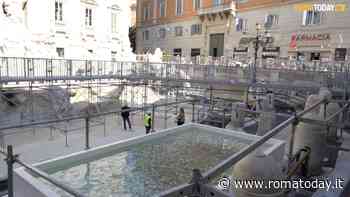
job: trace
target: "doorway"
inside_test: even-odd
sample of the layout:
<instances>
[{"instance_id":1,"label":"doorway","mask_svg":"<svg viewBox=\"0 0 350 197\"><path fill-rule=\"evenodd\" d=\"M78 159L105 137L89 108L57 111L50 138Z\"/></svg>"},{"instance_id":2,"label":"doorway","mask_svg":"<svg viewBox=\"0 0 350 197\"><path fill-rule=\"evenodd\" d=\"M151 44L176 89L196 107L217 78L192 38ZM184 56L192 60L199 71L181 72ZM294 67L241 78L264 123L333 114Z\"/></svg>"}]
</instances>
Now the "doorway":
<instances>
[{"instance_id":1,"label":"doorway","mask_svg":"<svg viewBox=\"0 0 350 197\"><path fill-rule=\"evenodd\" d=\"M218 34L211 34L210 37L210 56L215 57L220 57L224 55L224 34L222 33Z\"/></svg>"}]
</instances>

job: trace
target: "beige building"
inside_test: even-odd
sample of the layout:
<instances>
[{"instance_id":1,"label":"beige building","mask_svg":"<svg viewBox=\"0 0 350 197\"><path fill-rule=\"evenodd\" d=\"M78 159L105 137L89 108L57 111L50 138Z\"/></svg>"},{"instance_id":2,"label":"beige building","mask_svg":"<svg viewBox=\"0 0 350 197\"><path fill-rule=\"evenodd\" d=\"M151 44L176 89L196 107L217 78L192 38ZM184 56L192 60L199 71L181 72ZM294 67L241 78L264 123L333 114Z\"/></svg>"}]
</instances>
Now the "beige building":
<instances>
[{"instance_id":1,"label":"beige building","mask_svg":"<svg viewBox=\"0 0 350 197\"><path fill-rule=\"evenodd\" d=\"M137 4L136 6L137 1L135 0L129 0L129 6L130 10L129 17L130 21L130 25L133 26L136 24L136 14Z\"/></svg>"},{"instance_id":2,"label":"beige building","mask_svg":"<svg viewBox=\"0 0 350 197\"><path fill-rule=\"evenodd\" d=\"M151 52L156 48L160 48L174 55L191 56L201 55L206 56L243 58L248 59L253 57L254 51L252 42L246 42L256 37L256 22L267 29L272 38L270 43L259 50L259 54L263 59L280 58L291 60L320 61L333 61L337 55L337 60L343 60L350 48L350 23L346 22L350 15L349 8L350 0L334 0L331 4L347 4L347 10L340 12L333 12L301 11L295 8L302 3L307 4L316 4L324 1L316 0L312 1L304 0L241 0L237 1L203 0L184 1L178 0L158 0L154 1L144 0L138 0L137 19L137 53Z\"/></svg>"},{"instance_id":3,"label":"beige building","mask_svg":"<svg viewBox=\"0 0 350 197\"><path fill-rule=\"evenodd\" d=\"M262 57L282 57L290 60L321 61L333 61L337 52L337 60L343 59L344 53L348 53L350 46L350 23L346 22L350 15L349 9L343 12L325 12L301 11L296 9L300 3L315 4L322 2L318 0L316 1L288 1L282 2L276 5L267 6L256 8L244 8L238 10L235 21L242 20L246 23L244 28L247 34L238 31L234 31L231 38L239 54L248 46L249 51L248 56L253 57L252 43L248 45L244 43L244 37L252 37L256 32L256 23L265 24L269 33L273 37L273 42L270 46L260 50ZM332 4L337 4L344 3L350 5L350 0L334 0Z\"/></svg>"},{"instance_id":4,"label":"beige building","mask_svg":"<svg viewBox=\"0 0 350 197\"><path fill-rule=\"evenodd\" d=\"M160 0L154 1L138 0L137 17L137 53L153 52L157 48L161 48L162 50L174 55L189 56L207 55L218 56L224 56L226 48L225 37L229 36L231 31L234 17L235 7L235 3L231 0L219 0L215 1L209 0Z\"/></svg>"}]
</instances>

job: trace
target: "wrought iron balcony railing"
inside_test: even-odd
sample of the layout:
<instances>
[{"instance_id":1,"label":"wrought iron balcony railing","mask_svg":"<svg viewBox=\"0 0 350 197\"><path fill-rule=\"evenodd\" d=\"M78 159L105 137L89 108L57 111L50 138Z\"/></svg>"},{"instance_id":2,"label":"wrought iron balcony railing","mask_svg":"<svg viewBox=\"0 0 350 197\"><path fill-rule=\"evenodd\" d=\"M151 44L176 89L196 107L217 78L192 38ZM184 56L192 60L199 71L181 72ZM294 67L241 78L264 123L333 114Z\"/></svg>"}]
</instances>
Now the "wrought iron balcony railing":
<instances>
[{"instance_id":1,"label":"wrought iron balcony railing","mask_svg":"<svg viewBox=\"0 0 350 197\"><path fill-rule=\"evenodd\" d=\"M233 1L229 3L226 3L217 5L209 6L211 7L200 8L198 11L198 15L214 14L217 13L229 13L236 10L235 2Z\"/></svg>"}]
</instances>

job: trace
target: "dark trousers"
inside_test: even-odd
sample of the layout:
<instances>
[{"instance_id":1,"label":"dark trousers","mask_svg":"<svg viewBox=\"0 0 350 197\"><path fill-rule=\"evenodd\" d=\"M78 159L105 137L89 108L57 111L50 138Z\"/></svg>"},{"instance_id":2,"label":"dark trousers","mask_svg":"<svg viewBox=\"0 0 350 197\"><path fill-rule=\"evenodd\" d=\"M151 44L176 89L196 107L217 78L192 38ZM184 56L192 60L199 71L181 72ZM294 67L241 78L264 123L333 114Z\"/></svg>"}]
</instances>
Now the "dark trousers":
<instances>
[{"instance_id":1,"label":"dark trousers","mask_svg":"<svg viewBox=\"0 0 350 197\"><path fill-rule=\"evenodd\" d=\"M151 130L151 127L145 127L146 131L146 134L149 134Z\"/></svg>"},{"instance_id":2,"label":"dark trousers","mask_svg":"<svg viewBox=\"0 0 350 197\"><path fill-rule=\"evenodd\" d=\"M123 119L124 129L127 130L126 121L128 123L129 129L133 128L131 127L131 123L129 117L123 117Z\"/></svg>"},{"instance_id":3,"label":"dark trousers","mask_svg":"<svg viewBox=\"0 0 350 197\"><path fill-rule=\"evenodd\" d=\"M184 123L185 122L178 121L177 124L177 126L183 125Z\"/></svg>"}]
</instances>

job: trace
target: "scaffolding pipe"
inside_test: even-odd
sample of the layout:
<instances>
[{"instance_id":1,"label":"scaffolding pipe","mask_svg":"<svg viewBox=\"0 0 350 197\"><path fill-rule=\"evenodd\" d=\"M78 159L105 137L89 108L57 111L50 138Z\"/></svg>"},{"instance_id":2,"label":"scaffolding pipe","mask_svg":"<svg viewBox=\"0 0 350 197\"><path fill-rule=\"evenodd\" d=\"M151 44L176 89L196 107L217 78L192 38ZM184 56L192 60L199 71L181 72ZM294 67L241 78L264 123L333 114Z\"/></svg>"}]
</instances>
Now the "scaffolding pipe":
<instances>
[{"instance_id":1,"label":"scaffolding pipe","mask_svg":"<svg viewBox=\"0 0 350 197\"><path fill-rule=\"evenodd\" d=\"M16 157L15 159L16 156L13 155L13 150L12 146L7 146L7 156L6 160L7 164L8 178L7 183L8 181L8 197L14 197L13 179L13 165L15 161Z\"/></svg>"},{"instance_id":2,"label":"scaffolding pipe","mask_svg":"<svg viewBox=\"0 0 350 197\"><path fill-rule=\"evenodd\" d=\"M104 112L93 114L85 115L81 115L73 116L65 118L52 120L41 121L28 123L17 125L13 125L2 127L0 127L0 131L3 130L19 128L23 128L33 126L49 124L57 123L67 121L82 119L86 119L89 115L89 118L95 118L101 116L109 115L119 113L122 111L120 110L116 110L114 111ZM198 100L194 99L193 100L189 100L174 102L162 104L152 104L156 107L168 106L171 105L183 103L198 102ZM152 106L144 106L146 107L135 108L131 109L130 112L137 111L139 111L147 109L152 108Z\"/></svg>"},{"instance_id":3,"label":"scaffolding pipe","mask_svg":"<svg viewBox=\"0 0 350 197\"><path fill-rule=\"evenodd\" d=\"M326 121L328 123L338 115L348 109L349 105L349 103L348 103L339 110L332 115L327 118Z\"/></svg>"},{"instance_id":4,"label":"scaffolding pipe","mask_svg":"<svg viewBox=\"0 0 350 197\"><path fill-rule=\"evenodd\" d=\"M323 126L327 126L331 127L340 128L340 129L345 127L349 125L345 125L337 123L333 123L329 121L325 120L318 120L307 118L300 117L299 119L298 117L298 121L310 124L320 125ZM255 111L242 108L236 108L241 111L246 112L253 114L258 114L258 115L262 113L262 111ZM288 118L292 116L284 114L278 113L276 113L276 115L281 116ZM340 111L344 111L343 112L346 110L345 106L344 108L333 114L332 116L334 116L338 115ZM333 120L331 119L335 118L330 116L329 120Z\"/></svg>"},{"instance_id":5,"label":"scaffolding pipe","mask_svg":"<svg viewBox=\"0 0 350 197\"><path fill-rule=\"evenodd\" d=\"M90 118L88 117L86 117L85 120L85 148L86 150L90 149L89 136L89 122Z\"/></svg>"},{"instance_id":6,"label":"scaffolding pipe","mask_svg":"<svg viewBox=\"0 0 350 197\"><path fill-rule=\"evenodd\" d=\"M195 122L195 104L196 103L192 102L192 122Z\"/></svg>"},{"instance_id":7,"label":"scaffolding pipe","mask_svg":"<svg viewBox=\"0 0 350 197\"><path fill-rule=\"evenodd\" d=\"M291 161L293 156L294 142L295 135L297 124L298 126L299 121L295 120L294 121L292 124L292 128L290 132L290 136L288 155L289 161L288 166Z\"/></svg>"},{"instance_id":8,"label":"scaffolding pipe","mask_svg":"<svg viewBox=\"0 0 350 197\"><path fill-rule=\"evenodd\" d=\"M152 128L152 133L154 131L154 127L155 119L154 121L155 117L155 104L152 104L152 126L151 124Z\"/></svg>"}]
</instances>

